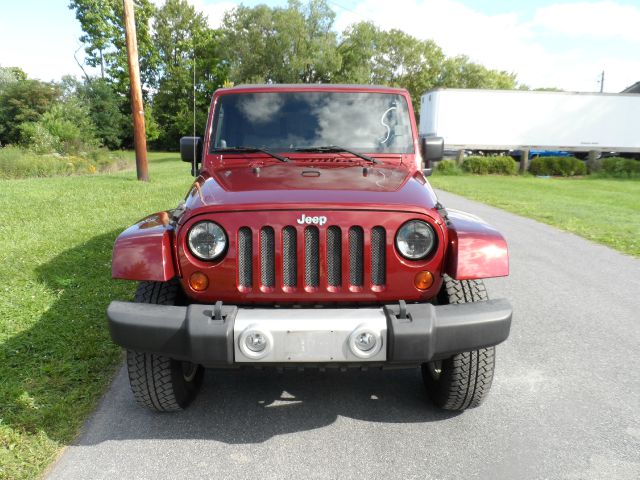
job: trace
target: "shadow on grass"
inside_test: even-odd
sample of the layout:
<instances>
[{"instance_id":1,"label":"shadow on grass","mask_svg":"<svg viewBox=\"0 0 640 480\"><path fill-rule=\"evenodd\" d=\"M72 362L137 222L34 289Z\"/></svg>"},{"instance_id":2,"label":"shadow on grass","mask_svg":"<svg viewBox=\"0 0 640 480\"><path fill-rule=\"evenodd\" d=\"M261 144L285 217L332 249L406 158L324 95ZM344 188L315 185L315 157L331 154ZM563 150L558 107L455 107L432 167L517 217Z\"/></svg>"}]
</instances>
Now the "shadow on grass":
<instances>
[{"instance_id":1,"label":"shadow on grass","mask_svg":"<svg viewBox=\"0 0 640 480\"><path fill-rule=\"evenodd\" d=\"M151 155L149 159L150 163L173 163L177 164L182 163L188 168L188 163L182 162L180 156L180 152L175 152L170 152L154 153L150 151Z\"/></svg>"},{"instance_id":2,"label":"shadow on grass","mask_svg":"<svg viewBox=\"0 0 640 480\"><path fill-rule=\"evenodd\" d=\"M94 407L99 396L112 377L121 356L120 350L111 344L106 327L105 311L110 299L131 296L132 286L110 280L110 260L113 241L120 231L114 231L95 237L83 244L63 252L50 261L36 268L37 278L57 295L57 299L48 310L42 312L32 327L10 338L0 345L0 363L2 424L17 432L33 435L43 432L52 441L66 443L72 440L84 420ZM40 311L38 299L34 298L31 303L33 312Z\"/></svg>"},{"instance_id":3,"label":"shadow on grass","mask_svg":"<svg viewBox=\"0 0 640 480\"><path fill-rule=\"evenodd\" d=\"M144 410L136 405L130 392L127 377L122 370L80 439L80 444L92 444L112 439L155 438L199 438L214 439L232 444L262 442L276 435L319 428L332 424L340 416L375 422L428 422L451 418L454 414L438 411L428 404L417 370L350 372L287 371L280 373L275 371L240 370L207 372L203 391L190 408L183 413L160 415ZM135 285L131 282L112 281L110 277L111 248L119 230L95 237L83 244L65 251L37 269L38 276L50 289L59 293L59 298L38 320L32 328L13 337L0 347L0 358L5 372L3 390L10 393L3 403L3 424L15 430L30 433L44 432L51 439L65 444L71 441L113 375L114 367L121 362L121 350L110 342L105 315L110 300L131 298Z\"/></svg>"}]
</instances>

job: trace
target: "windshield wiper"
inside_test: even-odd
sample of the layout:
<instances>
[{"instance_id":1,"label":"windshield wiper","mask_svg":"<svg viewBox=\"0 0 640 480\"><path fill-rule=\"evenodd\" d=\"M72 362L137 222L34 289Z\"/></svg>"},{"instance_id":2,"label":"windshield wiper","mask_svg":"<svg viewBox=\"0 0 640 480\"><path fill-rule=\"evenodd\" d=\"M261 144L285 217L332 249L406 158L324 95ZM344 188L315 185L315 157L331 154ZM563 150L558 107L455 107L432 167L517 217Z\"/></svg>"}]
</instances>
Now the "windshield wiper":
<instances>
[{"instance_id":1,"label":"windshield wiper","mask_svg":"<svg viewBox=\"0 0 640 480\"><path fill-rule=\"evenodd\" d=\"M303 147L293 149L297 152L343 152L351 154L371 163L377 164L382 163L376 159L363 154L359 153L343 147L334 145L329 145L327 146Z\"/></svg>"},{"instance_id":2,"label":"windshield wiper","mask_svg":"<svg viewBox=\"0 0 640 480\"><path fill-rule=\"evenodd\" d=\"M242 146L237 147L227 147L214 149L212 152L219 153L231 153L254 152L258 152L266 154L283 162L289 162L290 160L285 157L265 149L256 147Z\"/></svg>"}]
</instances>

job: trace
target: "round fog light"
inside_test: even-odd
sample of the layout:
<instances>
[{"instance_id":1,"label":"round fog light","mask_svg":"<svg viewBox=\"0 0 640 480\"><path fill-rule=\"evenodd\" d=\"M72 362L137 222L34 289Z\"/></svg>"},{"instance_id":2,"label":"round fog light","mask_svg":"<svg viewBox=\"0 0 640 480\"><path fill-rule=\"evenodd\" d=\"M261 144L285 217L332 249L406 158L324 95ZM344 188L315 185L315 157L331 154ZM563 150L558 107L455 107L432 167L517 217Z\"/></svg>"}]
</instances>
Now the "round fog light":
<instances>
[{"instance_id":1,"label":"round fog light","mask_svg":"<svg viewBox=\"0 0 640 480\"><path fill-rule=\"evenodd\" d=\"M376 356L380 351L382 347L382 338L379 330L366 324L362 324L352 332L347 343L352 354L358 358L367 359Z\"/></svg>"},{"instance_id":2,"label":"round fog light","mask_svg":"<svg viewBox=\"0 0 640 480\"><path fill-rule=\"evenodd\" d=\"M356 336L355 341L355 346L359 349L365 352L369 351L375 347L377 342L375 337L369 332L362 332Z\"/></svg>"},{"instance_id":3,"label":"round fog light","mask_svg":"<svg viewBox=\"0 0 640 480\"><path fill-rule=\"evenodd\" d=\"M248 334L245 338L245 344L247 348L253 352L259 352L263 351L266 347L267 341L266 337L259 332L254 331Z\"/></svg>"},{"instance_id":4,"label":"round fog light","mask_svg":"<svg viewBox=\"0 0 640 480\"><path fill-rule=\"evenodd\" d=\"M252 360L258 360L267 356L272 352L274 343L273 337L269 331L263 328L258 324L251 324L241 334L237 340L237 345L243 356Z\"/></svg>"}]
</instances>

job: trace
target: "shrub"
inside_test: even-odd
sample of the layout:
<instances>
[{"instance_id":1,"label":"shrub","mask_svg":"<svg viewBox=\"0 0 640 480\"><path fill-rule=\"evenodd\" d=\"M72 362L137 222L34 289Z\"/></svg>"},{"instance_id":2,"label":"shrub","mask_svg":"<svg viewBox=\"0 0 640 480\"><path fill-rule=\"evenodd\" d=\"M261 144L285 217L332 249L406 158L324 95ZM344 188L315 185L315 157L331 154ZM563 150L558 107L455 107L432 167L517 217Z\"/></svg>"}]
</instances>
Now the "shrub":
<instances>
[{"instance_id":1,"label":"shrub","mask_svg":"<svg viewBox=\"0 0 640 480\"><path fill-rule=\"evenodd\" d=\"M467 172L475 174L488 174L511 175L516 174L517 169L516 164L512 157L508 156L489 156L485 157L479 156L470 156L465 158L462 164L462 169Z\"/></svg>"},{"instance_id":2,"label":"shrub","mask_svg":"<svg viewBox=\"0 0 640 480\"><path fill-rule=\"evenodd\" d=\"M95 148L98 144L95 135L95 128L89 115L88 109L75 98L71 98L59 103L54 104L50 110L44 113L40 121L49 133L60 140L60 146L59 153L68 154L74 154Z\"/></svg>"},{"instance_id":3,"label":"shrub","mask_svg":"<svg viewBox=\"0 0 640 480\"><path fill-rule=\"evenodd\" d=\"M90 152L85 156L63 156L59 154L39 155L32 151L16 147L0 148L0 178L10 178L45 177L60 175L90 174L98 172L110 172L124 169L130 166L131 162L126 160L121 152L111 153L105 150L97 150Z\"/></svg>"},{"instance_id":4,"label":"shrub","mask_svg":"<svg viewBox=\"0 0 640 480\"><path fill-rule=\"evenodd\" d=\"M61 150L61 146L60 139L49 132L41 122L26 122L19 125L21 144L26 147L34 153L39 154L49 154L53 152L57 152Z\"/></svg>"},{"instance_id":5,"label":"shrub","mask_svg":"<svg viewBox=\"0 0 640 480\"><path fill-rule=\"evenodd\" d=\"M449 160L443 160L438 162L434 171L438 174L443 175L458 175L462 173L460 168L455 161Z\"/></svg>"},{"instance_id":6,"label":"shrub","mask_svg":"<svg viewBox=\"0 0 640 480\"><path fill-rule=\"evenodd\" d=\"M609 158L598 159L598 168L597 170L600 176L619 178L635 178L640 177L640 160L618 157L609 157Z\"/></svg>"},{"instance_id":7,"label":"shrub","mask_svg":"<svg viewBox=\"0 0 640 480\"><path fill-rule=\"evenodd\" d=\"M45 112L47 112L60 96L60 88L56 85L35 80L16 81L8 85L0 93L0 145L16 143L20 140L20 132L19 125L26 122L37 122Z\"/></svg>"},{"instance_id":8,"label":"shrub","mask_svg":"<svg viewBox=\"0 0 640 480\"><path fill-rule=\"evenodd\" d=\"M587 172L586 166L584 162L574 157L539 157L532 160L529 167L529 172L534 175L547 176L566 176L585 175Z\"/></svg>"}]
</instances>

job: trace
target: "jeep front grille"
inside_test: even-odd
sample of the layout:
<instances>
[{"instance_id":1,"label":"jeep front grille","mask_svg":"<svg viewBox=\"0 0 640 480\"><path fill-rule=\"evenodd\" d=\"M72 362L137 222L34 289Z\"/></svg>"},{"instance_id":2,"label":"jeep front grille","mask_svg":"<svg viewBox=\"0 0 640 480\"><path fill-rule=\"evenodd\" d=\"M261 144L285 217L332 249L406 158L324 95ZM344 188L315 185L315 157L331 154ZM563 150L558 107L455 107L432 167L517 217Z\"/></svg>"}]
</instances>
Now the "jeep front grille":
<instances>
[{"instance_id":1,"label":"jeep front grille","mask_svg":"<svg viewBox=\"0 0 640 480\"><path fill-rule=\"evenodd\" d=\"M244 226L238 230L237 262L239 287L247 288L258 287L291 289L302 288L313 291L319 288L327 288L331 291L338 291L343 288L355 289L359 291L368 285L372 287L384 287L386 282L386 253L387 233L383 227L377 226L368 231L360 226L352 226L347 229L336 226L322 227L311 225L303 226L286 226L280 230L269 226L265 226L254 229ZM259 278L260 285L254 285L254 278ZM365 269L370 267L370 272L366 274Z\"/></svg>"}]
</instances>

